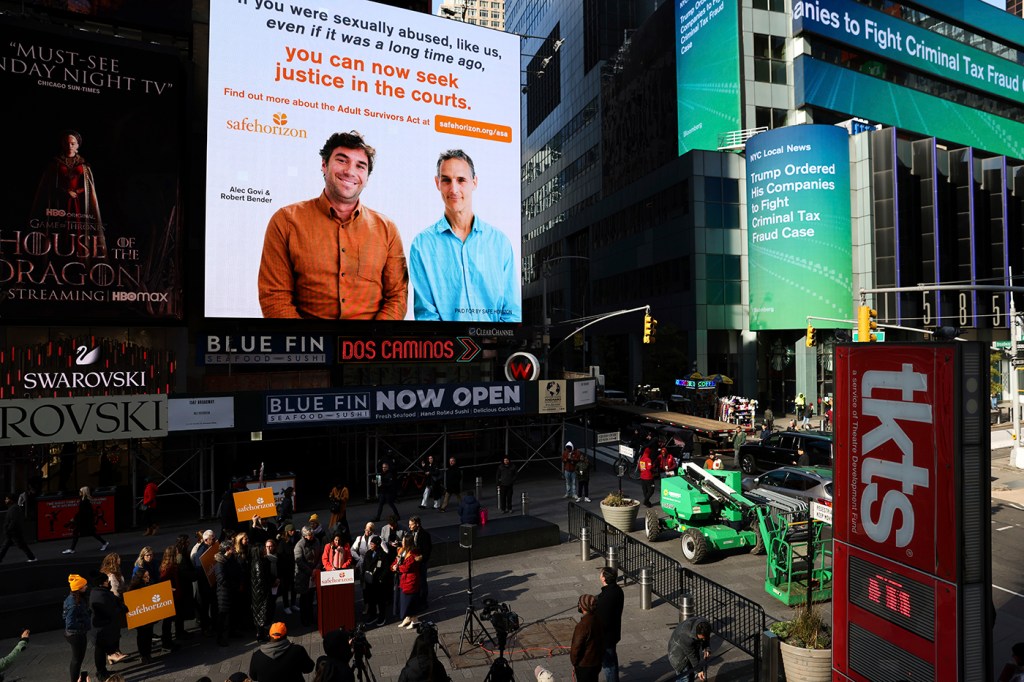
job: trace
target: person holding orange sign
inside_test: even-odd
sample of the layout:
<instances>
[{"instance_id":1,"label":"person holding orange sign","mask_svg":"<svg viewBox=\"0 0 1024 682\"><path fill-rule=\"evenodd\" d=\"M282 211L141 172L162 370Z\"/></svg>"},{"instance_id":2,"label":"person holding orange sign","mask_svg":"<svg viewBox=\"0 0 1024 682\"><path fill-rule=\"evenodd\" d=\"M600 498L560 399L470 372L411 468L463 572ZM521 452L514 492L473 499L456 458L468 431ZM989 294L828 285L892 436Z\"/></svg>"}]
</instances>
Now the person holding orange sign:
<instances>
[{"instance_id":1,"label":"person holding orange sign","mask_svg":"<svg viewBox=\"0 0 1024 682\"><path fill-rule=\"evenodd\" d=\"M416 236L410 246L409 265L414 294L414 316L416 320L516 322L521 320L520 284L515 256L510 241L504 233L480 219L473 211L473 194L479 183L472 159L461 148L441 152L437 163L435 183L444 204L444 216Z\"/></svg>"}]
</instances>

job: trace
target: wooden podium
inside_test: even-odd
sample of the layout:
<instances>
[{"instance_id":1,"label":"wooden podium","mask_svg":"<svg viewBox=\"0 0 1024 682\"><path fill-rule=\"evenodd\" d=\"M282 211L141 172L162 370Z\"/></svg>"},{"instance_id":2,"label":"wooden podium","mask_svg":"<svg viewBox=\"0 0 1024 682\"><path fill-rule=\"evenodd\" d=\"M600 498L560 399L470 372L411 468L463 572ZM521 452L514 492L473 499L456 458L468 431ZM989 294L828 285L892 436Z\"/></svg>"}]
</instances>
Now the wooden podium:
<instances>
[{"instance_id":1,"label":"wooden podium","mask_svg":"<svg viewBox=\"0 0 1024 682\"><path fill-rule=\"evenodd\" d=\"M344 627L350 631L354 629L356 624L355 611L355 590L354 569L343 569L334 571L319 571L317 583L317 610L319 631L322 636L331 631Z\"/></svg>"}]
</instances>

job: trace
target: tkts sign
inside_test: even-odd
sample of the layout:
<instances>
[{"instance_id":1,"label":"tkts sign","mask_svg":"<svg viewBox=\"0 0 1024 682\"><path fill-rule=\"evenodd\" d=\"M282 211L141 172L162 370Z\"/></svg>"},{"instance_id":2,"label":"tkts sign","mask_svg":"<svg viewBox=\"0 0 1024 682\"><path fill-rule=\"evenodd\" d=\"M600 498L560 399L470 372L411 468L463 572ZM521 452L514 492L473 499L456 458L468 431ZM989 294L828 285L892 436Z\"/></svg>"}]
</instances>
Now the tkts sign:
<instances>
[{"instance_id":1,"label":"tkts sign","mask_svg":"<svg viewBox=\"0 0 1024 682\"><path fill-rule=\"evenodd\" d=\"M954 511L943 491L950 491L952 485L953 425L950 400L941 398L952 385L953 364L950 350L931 347L897 347L882 353L850 353L849 358L849 431L838 436L849 447L849 457L835 459L846 475L850 506L836 509L837 523L834 537L892 560L947 579L955 578L955 545L936 540L957 526ZM948 387L940 393L938 387Z\"/></svg>"}]
</instances>

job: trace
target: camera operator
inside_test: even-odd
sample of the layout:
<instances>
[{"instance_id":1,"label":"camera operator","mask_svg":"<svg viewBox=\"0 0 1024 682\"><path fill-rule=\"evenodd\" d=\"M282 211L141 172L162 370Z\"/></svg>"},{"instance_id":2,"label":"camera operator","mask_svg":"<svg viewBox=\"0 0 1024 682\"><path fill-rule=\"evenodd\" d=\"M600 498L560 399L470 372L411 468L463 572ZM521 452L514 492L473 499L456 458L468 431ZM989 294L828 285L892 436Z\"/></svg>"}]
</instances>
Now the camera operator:
<instances>
[{"instance_id":1,"label":"camera operator","mask_svg":"<svg viewBox=\"0 0 1024 682\"><path fill-rule=\"evenodd\" d=\"M429 628L424 625L417 636L410 655L398 678L398 682L444 682L451 680L434 651L434 642L436 642L436 629Z\"/></svg>"},{"instance_id":2,"label":"camera operator","mask_svg":"<svg viewBox=\"0 0 1024 682\"><path fill-rule=\"evenodd\" d=\"M314 676L314 682L354 682L355 678L350 663L353 655L351 634L342 628L326 633L323 638L323 646L325 654L317 659Z\"/></svg>"}]
</instances>

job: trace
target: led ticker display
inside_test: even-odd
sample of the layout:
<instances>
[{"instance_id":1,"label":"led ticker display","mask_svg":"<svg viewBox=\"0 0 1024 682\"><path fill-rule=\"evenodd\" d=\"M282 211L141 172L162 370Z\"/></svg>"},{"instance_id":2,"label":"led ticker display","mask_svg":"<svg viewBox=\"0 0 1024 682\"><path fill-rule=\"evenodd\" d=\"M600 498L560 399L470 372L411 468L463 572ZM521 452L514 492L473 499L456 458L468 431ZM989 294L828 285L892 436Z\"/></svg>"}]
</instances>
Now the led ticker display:
<instances>
[{"instance_id":1,"label":"led ticker display","mask_svg":"<svg viewBox=\"0 0 1024 682\"><path fill-rule=\"evenodd\" d=\"M520 37L364 0L322 2L210 2L208 146L206 201L206 275L205 310L207 317L413 320L513 323L521 322L521 212L518 192L520 169ZM356 130L375 155L358 148L351 159L320 156L330 136ZM325 203L313 203L325 191L351 206L358 200L359 214L332 213ZM438 169L439 155L454 149L466 154ZM449 210L466 218L457 235L446 218Z\"/></svg>"},{"instance_id":2,"label":"led ticker display","mask_svg":"<svg viewBox=\"0 0 1024 682\"><path fill-rule=\"evenodd\" d=\"M849 580L850 602L855 605L890 621L929 640L933 639L935 610L934 587L869 563L853 555L849 561Z\"/></svg>"}]
</instances>

